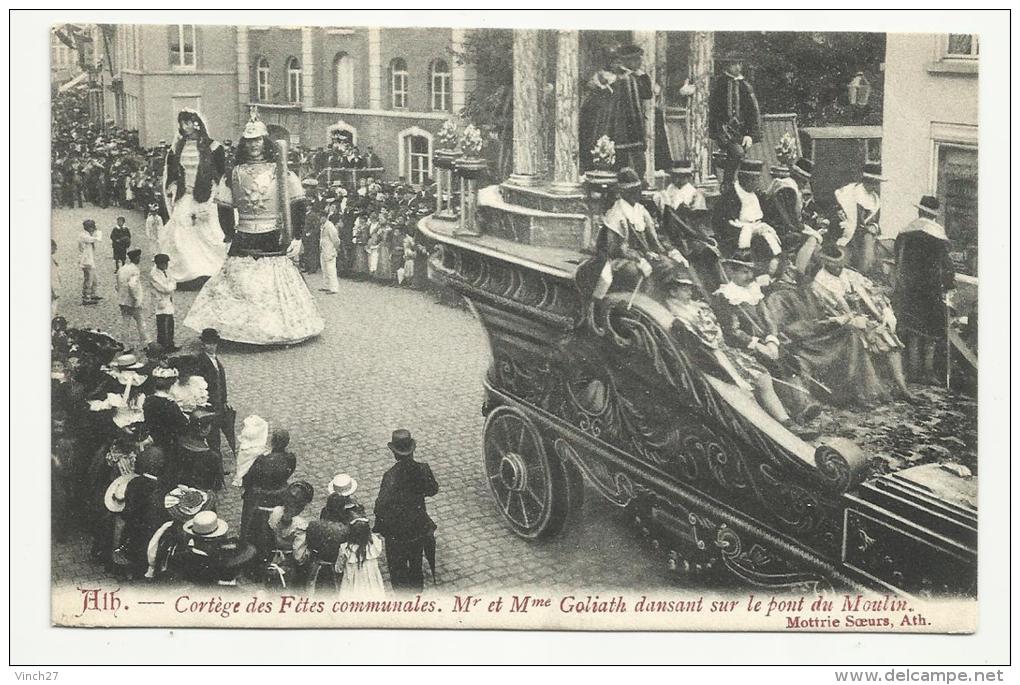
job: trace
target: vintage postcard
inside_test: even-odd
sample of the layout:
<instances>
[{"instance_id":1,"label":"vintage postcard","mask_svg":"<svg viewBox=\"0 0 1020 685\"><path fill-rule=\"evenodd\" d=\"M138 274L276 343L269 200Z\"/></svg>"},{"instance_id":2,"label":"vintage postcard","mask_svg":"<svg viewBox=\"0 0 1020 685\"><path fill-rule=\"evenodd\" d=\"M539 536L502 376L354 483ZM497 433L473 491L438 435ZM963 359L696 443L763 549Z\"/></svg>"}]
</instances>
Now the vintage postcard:
<instances>
[{"instance_id":1,"label":"vintage postcard","mask_svg":"<svg viewBox=\"0 0 1020 685\"><path fill-rule=\"evenodd\" d=\"M576 630L973 633L991 588L978 586L978 292L978 87L983 61L981 33L832 30L646 30L621 18L615 29L383 25L54 22L49 28L51 103L51 623L60 627L458 628Z\"/></svg>"}]
</instances>

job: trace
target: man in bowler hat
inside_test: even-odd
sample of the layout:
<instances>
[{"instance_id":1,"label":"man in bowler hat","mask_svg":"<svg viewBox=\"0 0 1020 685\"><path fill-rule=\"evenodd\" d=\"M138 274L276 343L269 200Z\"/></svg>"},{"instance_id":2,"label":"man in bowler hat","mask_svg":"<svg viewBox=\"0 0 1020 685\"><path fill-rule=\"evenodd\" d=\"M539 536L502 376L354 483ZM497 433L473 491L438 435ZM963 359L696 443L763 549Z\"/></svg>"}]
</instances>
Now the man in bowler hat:
<instances>
[{"instance_id":1,"label":"man in bowler hat","mask_svg":"<svg viewBox=\"0 0 1020 685\"><path fill-rule=\"evenodd\" d=\"M200 341L202 345L202 352L197 355L196 361L199 374L206 380L209 396L209 402L216 414L213 429L207 439L209 446L222 457L220 433L222 431L232 449L235 449L236 440L234 427L235 413L227 402L227 382L224 367L217 354L220 337L217 330L213 328L205 328L200 335ZM224 474L229 472L224 468Z\"/></svg>"},{"instance_id":2,"label":"man in bowler hat","mask_svg":"<svg viewBox=\"0 0 1020 685\"><path fill-rule=\"evenodd\" d=\"M397 462L384 475L375 504L375 531L385 538L387 562L392 586L395 591L422 591L424 585L422 558L427 548L431 551L430 562L434 560L434 533L436 525L426 511L425 498L438 494L439 486L428 464L413 460L416 443L407 429L396 429L388 445Z\"/></svg>"}]
</instances>

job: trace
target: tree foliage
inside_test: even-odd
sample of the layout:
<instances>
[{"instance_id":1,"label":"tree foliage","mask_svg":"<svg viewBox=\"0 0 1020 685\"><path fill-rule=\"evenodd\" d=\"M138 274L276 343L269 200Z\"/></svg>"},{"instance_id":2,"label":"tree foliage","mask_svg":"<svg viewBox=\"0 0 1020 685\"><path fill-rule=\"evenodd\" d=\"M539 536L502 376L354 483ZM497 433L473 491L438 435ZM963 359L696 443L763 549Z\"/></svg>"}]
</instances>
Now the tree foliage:
<instances>
[{"instance_id":1,"label":"tree foliage","mask_svg":"<svg viewBox=\"0 0 1020 685\"><path fill-rule=\"evenodd\" d=\"M883 33L787 32L721 32L716 34L716 58L721 62L738 57L743 60L746 74L754 87L764 113L797 113L800 126L882 124L883 71L886 37ZM857 71L862 71L871 85L870 99L866 107L850 106L846 89Z\"/></svg>"},{"instance_id":2,"label":"tree foliage","mask_svg":"<svg viewBox=\"0 0 1020 685\"><path fill-rule=\"evenodd\" d=\"M464 108L459 114L464 120L473 124L481 130L487 142L484 152L490 163L490 169L496 170L498 178L509 175L512 157L513 83L513 32L508 29L479 29L468 33L464 43L464 51L453 55L459 63L473 65L476 75L474 88L467 94Z\"/></svg>"},{"instance_id":3,"label":"tree foliage","mask_svg":"<svg viewBox=\"0 0 1020 685\"><path fill-rule=\"evenodd\" d=\"M721 65L738 57L744 62L745 71L758 96L763 113L797 113L799 126L881 124L883 74L881 69L885 51L885 35L877 33L793 32L717 32L716 37L716 60ZM508 176L512 162L513 76L513 32L507 29L479 29L468 33L462 52L453 54L455 59L474 68L476 78L474 87L467 95L465 107L459 114L464 120L479 127L487 141L485 154L498 178ZM872 87L867 107L850 106L846 88L857 71L862 71ZM619 36L585 32L584 39L595 54L601 54L605 47L620 40Z\"/></svg>"}]
</instances>

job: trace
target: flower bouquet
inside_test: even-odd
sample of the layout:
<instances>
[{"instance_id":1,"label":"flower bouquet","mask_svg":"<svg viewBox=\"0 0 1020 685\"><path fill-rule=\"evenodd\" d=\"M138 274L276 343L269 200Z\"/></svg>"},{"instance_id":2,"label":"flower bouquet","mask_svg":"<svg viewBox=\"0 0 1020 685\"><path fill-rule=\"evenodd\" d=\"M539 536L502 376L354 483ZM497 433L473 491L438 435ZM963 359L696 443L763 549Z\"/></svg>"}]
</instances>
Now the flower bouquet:
<instances>
[{"instance_id":1,"label":"flower bouquet","mask_svg":"<svg viewBox=\"0 0 1020 685\"><path fill-rule=\"evenodd\" d=\"M477 178L487 169L487 163L481 156L484 145L484 140L480 129L473 125L468 125L460 136L460 145L463 155L455 164L457 170L464 178Z\"/></svg>"},{"instance_id":2,"label":"flower bouquet","mask_svg":"<svg viewBox=\"0 0 1020 685\"><path fill-rule=\"evenodd\" d=\"M453 119L447 119L440 129L436 137L438 146L434 153L434 162L437 167L444 169L451 169L455 160L462 154L456 149L458 144L459 137L456 124Z\"/></svg>"},{"instance_id":3,"label":"flower bouquet","mask_svg":"<svg viewBox=\"0 0 1020 685\"><path fill-rule=\"evenodd\" d=\"M778 163L788 168L793 165L798 156L798 149L797 142L791 134L788 132L783 134L779 142L775 147Z\"/></svg>"},{"instance_id":4,"label":"flower bouquet","mask_svg":"<svg viewBox=\"0 0 1020 685\"><path fill-rule=\"evenodd\" d=\"M585 172L585 177L590 184L601 187L607 187L616 181L616 175L614 170L616 162L615 142L604 134L596 143L591 153L594 169Z\"/></svg>"}]
</instances>

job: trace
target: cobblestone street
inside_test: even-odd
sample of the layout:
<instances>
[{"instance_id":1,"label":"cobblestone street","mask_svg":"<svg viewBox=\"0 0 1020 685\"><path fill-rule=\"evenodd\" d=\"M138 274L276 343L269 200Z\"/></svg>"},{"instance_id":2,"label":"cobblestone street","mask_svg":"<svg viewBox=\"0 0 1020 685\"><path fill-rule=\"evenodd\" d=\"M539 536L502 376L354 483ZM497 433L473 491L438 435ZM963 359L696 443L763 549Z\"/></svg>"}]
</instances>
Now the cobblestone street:
<instances>
[{"instance_id":1,"label":"cobblestone street","mask_svg":"<svg viewBox=\"0 0 1020 685\"><path fill-rule=\"evenodd\" d=\"M224 346L220 353L228 376L229 401L238 412L238 423L251 413L265 417L273 428L284 427L292 431L291 449L299 456L295 479L309 480L317 493L305 516L317 516L325 498L324 488L336 472L347 471L360 481L358 496L370 511L383 473L393 462L386 444L394 427L408 427L418 440L418 458L430 462L442 489L428 506L439 527L437 583L444 592L527 586L559 589L669 586L672 582L663 561L614 508L589 491L584 511L562 535L547 542L529 543L515 537L503 524L485 482L481 452L482 424L482 378L489 360L484 332L468 311L436 304L430 294L341 279L341 294L332 297L318 291L321 274L306 277L328 324L322 336L291 349ZM147 275L154 250L145 239L142 216L136 212L88 207L56 210L52 219L61 279L59 311L74 326L96 326L122 336L113 286L113 267L109 233L117 214L126 214L135 247L142 247L142 272ZM77 237L83 218L95 218L105 240L97 247L100 304L89 307L79 306L81 274L77 266ZM76 583L104 581L104 569L88 560L88 542L74 535L54 546L52 579ZM182 326L195 292L177 293L177 342L185 352L198 351L197 333ZM240 490L228 485L219 511L235 531L240 517ZM151 313L148 320L150 338L156 333Z\"/></svg>"}]
</instances>

